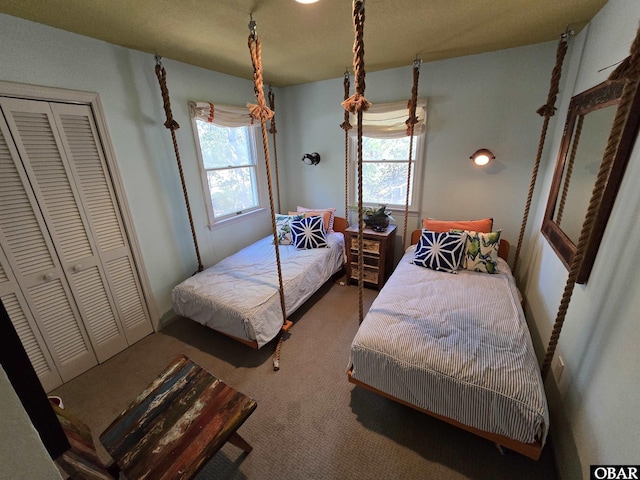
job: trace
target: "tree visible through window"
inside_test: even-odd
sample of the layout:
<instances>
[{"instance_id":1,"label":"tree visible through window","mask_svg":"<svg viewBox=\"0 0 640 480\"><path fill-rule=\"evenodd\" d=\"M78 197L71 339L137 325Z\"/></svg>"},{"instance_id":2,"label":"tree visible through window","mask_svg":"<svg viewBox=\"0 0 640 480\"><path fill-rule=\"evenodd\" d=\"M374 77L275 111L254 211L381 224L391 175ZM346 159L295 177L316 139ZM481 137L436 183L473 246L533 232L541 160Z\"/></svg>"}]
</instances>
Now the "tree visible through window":
<instances>
[{"instance_id":1,"label":"tree visible through window","mask_svg":"<svg viewBox=\"0 0 640 480\"><path fill-rule=\"evenodd\" d=\"M411 156L411 184L407 186L410 138L407 134L405 122L408 116L407 102L398 102L383 104L374 104L363 116L362 161L362 189L363 203L370 205L386 205L391 208L404 208L408 187L410 208L417 202L416 187L421 176L421 168L426 132L426 99L418 100L416 112L418 123L414 129L413 150ZM357 137L352 133L350 139L351 143L352 183L351 189L353 202L357 194L356 182L357 146Z\"/></svg>"},{"instance_id":2,"label":"tree visible through window","mask_svg":"<svg viewBox=\"0 0 640 480\"><path fill-rule=\"evenodd\" d=\"M196 119L203 166L205 172L215 219L257 207L259 203L258 194L256 186L256 169L254 151L254 137L250 127L222 127Z\"/></svg>"}]
</instances>

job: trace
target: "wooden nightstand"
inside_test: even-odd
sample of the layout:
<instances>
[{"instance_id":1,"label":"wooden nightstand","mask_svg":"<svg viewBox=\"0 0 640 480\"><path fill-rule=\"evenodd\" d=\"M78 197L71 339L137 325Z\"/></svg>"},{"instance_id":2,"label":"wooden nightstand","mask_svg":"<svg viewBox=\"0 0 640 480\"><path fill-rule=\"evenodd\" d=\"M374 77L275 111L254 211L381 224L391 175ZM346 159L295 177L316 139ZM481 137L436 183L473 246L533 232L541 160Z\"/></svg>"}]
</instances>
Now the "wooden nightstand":
<instances>
[{"instance_id":1,"label":"wooden nightstand","mask_svg":"<svg viewBox=\"0 0 640 480\"><path fill-rule=\"evenodd\" d=\"M369 228L363 229L363 276L364 286L380 290L392 272L394 264L395 240L397 225L390 225L385 232L377 232ZM345 230L345 237L347 253L347 261L346 266L348 284L358 284L358 226L351 226Z\"/></svg>"}]
</instances>

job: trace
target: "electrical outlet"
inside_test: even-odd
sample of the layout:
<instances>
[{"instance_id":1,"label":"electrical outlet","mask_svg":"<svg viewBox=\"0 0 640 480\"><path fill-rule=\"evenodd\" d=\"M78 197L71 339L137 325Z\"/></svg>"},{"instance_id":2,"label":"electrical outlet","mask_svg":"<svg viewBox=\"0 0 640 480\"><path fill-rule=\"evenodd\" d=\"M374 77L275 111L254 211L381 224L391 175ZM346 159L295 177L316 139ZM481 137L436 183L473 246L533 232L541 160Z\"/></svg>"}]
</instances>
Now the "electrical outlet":
<instances>
[{"instance_id":1,"label":"electrical outlet","mask_svg":"<svg viewBox=\"0 0 640 480\"><path fill-rule=\"evenodd\" d=\"M557 382L559 383L561 378L564 371L565 365L563 358L561 356L557 356L555 362L555 364L553 370L554 376Z\"/></svg>"}]
</instances>

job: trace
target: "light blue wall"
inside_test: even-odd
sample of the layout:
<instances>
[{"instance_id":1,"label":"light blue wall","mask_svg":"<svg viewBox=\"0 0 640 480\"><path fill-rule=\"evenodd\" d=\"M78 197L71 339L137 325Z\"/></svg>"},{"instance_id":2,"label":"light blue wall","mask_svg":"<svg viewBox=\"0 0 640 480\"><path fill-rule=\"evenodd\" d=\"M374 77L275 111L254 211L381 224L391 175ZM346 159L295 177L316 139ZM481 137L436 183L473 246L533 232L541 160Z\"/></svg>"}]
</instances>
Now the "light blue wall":
<instances>
[{"instance_id":1,"label":"light blue wall","mask_svg":"<svg viewBox=\"0 0 640 480\"><path fill-rule=\"evenodd\" d=\"M495 228L503 229L505 239L516 245L533 163L536 155L542 120L535 110L546 102L550 72L555 62L556 41L537 45L423 64L420 71L419 96L428 98L427 130L424 174L419 183L422 195L420 212L410 217L409 231L419 226L419 219L426 216L444 219L472 219L493 216ZM314 206L335 206L344 214L344 131L338 127L343 120L343 78L284 88L284 155L288 162L286 204L293 208L297 202ZM412 85L412 65L406 67L367 74L365 97L373 103L405 100L410 97ZM495 162L483 170L474 166L468 157L479 148L490 148L496 156ZM300 160L303 152L318 151L323 159L316 167L305 166ZM394 214L399 225L403 225L403 214Z\"/></svg>"},{"instance_id":2,"label":"light blue wall","mask_svg":"<svg viewBox=\"0 0 640 480\"><path fill-rule=\"evenodd\" d=\"M639 311L640 307L640 274L636 260L640 254L640 191L636 185L640 176L640 151L636 146L632 154L587 285L575 286L556 354L562 357L566 366L559 382L552 378L547 381L547 390L551 406L554 446L563 479L588 478L591 464L636 464L638 457L637 435L640 430L640 351L637 344L640 333ZM566 61L566 76L558 117L565 120L570 97L606 80L616 64L627 56L639 26L640 3L634 0L616 0L608 2L586 29L573 40L573 48ZM542 192L533 216L532 227L529 232L530 247L523 262L522 283L527 285L525 293L527 317L542 338L548 338L555 320L567 277L567 271L539 231L544 212L552 174L562 134L563 122L558 122L551 138L552 148L546 162Z\"/></svg>"}]
</instances>

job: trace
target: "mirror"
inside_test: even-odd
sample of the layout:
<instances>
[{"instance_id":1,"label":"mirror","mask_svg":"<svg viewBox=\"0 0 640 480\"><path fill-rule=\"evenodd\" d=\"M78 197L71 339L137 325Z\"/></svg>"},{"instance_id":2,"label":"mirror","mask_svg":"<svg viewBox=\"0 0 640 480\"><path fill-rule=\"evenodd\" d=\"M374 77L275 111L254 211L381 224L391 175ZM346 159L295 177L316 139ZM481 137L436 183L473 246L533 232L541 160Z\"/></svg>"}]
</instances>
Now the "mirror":
<instances>
[{"instance_id":1,"label":"mirror","mask_svg":"<svg viewBox=\"0 0 640 480\"><path fill-rule=\"evenodd\" d=\"M624 85L623 81L607 81L572 98L569 109L542 227L542 233L568 269L574 256L595 183L611 130ZM632 111L618 139L618 148L604 192L601 207L597 214L592 234L589 240L581 269L576 283L585 283L589 276L610 213L633 145L638 126L638 92L635 92Z\"/></svg>"}]
</instances>

